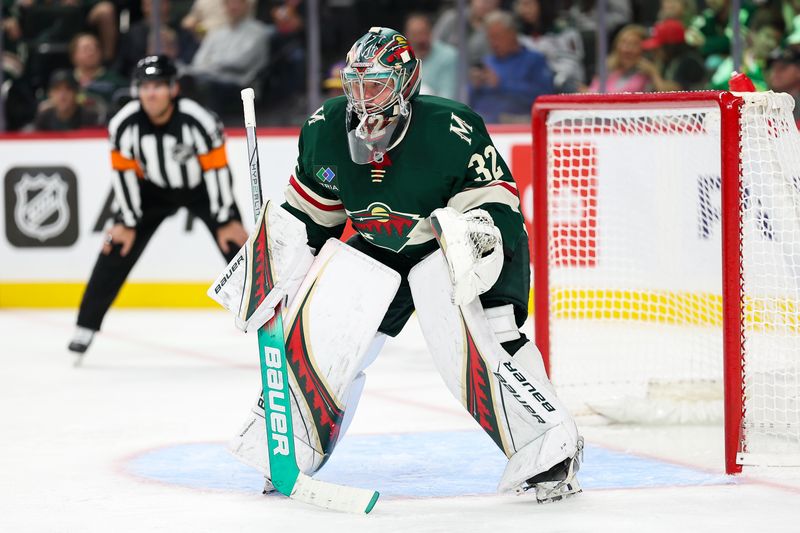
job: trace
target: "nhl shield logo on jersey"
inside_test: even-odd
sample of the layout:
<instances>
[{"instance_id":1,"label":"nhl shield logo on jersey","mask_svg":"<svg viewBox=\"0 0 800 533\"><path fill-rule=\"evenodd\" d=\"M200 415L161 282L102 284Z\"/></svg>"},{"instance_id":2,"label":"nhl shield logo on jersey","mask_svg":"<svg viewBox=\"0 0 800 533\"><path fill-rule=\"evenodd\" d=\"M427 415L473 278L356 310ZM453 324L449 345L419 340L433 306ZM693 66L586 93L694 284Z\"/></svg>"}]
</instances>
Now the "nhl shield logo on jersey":
<instances>
[{"instance_id":1,"label":"nhl shield logo on jersey","mask_svg":"<svg viewBox=\"0 0 800 533\"><path fill-rule=\"evenodd\" d=\"M353 227L365 238L369 240L372 244L398 252L404 248L408 242L409 236L414 228L423 218L418 215L394 211L386 204L375 202L364 210L353 212L348 211L348 215L352 222Z\"/></svg>"},{"instance_id":2,"label":"nhl shield logo on jersey","mask_svg":"<svg viewBox=\"0 0 800 533\"><path fill-rule=\"evenodd\" d=\"M175 145L172 149L172 156L175 161L181 164L184 164L192 158L196 156L195 150L191 145L181 144L180 143Z\"/></svg>"},{"instance_id":3,"label":"nhl shield logo on jersey","mask_svg":"<svg viewBox=\"0 0 800 533\"><path fill-rule=\"evenodd\" d=\"M77 240L77 205L76 180L74 174L68 169L61 167L49 168L19 168L11 169L6 176L6 228L9 241L16 246L69 246Z\"/></svg>"}]
</instances>

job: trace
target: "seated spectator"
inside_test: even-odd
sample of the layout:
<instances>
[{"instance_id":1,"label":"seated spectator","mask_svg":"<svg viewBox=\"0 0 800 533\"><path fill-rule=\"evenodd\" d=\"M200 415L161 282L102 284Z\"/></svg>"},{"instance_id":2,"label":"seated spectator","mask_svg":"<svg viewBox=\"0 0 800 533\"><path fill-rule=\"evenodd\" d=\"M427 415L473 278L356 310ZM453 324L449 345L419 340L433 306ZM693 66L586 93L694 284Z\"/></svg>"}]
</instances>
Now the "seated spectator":
<instances>
[{"instance_id":1,"label":"seated spectator","mask_svg":"<svg viewBox=\"0 0 800 533\"><path fill-rule=\"evenodd\" d=\"M569 21L570 26L575 28L579 31L597 32L598 16L596 10L596 0L574 0L567 12L567 16ZM607 0L606 7L606 24L610 34L616 29L626 24L630 23L633 19L633 10L631 0Z\"/></svg>"},{"instance_id":2,"label":"seated spectator","mask_svg":"<svg viewBox=\"0 0 800 533\"><path fill-rule=\"evenodd\" d=\"M80 88L79 102L91 102L103 120L106 117L119 91L127 91L128 87L127 81L114 72L103 68L100 43L97 37L88 33L80 33L74 37L70 44L70 59L74 68L73 74Z\"/></svg>"},{"instance_id":3,"label":"seated spectator","mask_svg":"<svg viewBox=\"0 0 800 533\"><path fill-rule=\"evenodd\" d=\"M644 92L652 90L653 84L651 76L658 71L655 66L643 57L642 44L647 36L647 31L644 27L637 25L629 25L622 28L613 41L612 50L607 59L607 76L605 92L613 93L622 92ZM589 92L600 92L600 78L596 75L588 89Z\"/></svg>"},{"instance_id":4,"label":"seated spectator","mask_svg":"<svg viewBox=\"0 0 800 533\"><path fill-rule=\"evenodd\" d=\"M18 78L22 75L25 68L24 61L24 47L21 46L22 31L19 22L13 9L13 0L0 0L0 67L6 75L12 78Z\"/></svg>"},{"instance_id":5,"label":"seated spectator","mask_svg":"<svg viewBox=\"0 0 800 533\"><path fill-rule=\"evenodd\" d=\"M0 25L0 32L2 35L2 48L0 48L0 52L9 52L18 55L17 49L22 37L22 29L20 25L14 4L12 0L4 0L0 2L0 13L2 21Z\"/></svg>"},{"instance_id":6,"label":"seated spectator","mask_svg":"<svg viewBox=\"0 0 800 533\"><path fill-rule=\"evenodd\" d=\"M786 34L785 43L788 45L800 44L800 0L783 0L781 5L782 9L782 13L786 29Z\"/></svg>"},{"instance_id":7,"label":"seated spectator","mask_svg":"<svg viewBox=\"0 0 800 533\"><path fill-rule=\"evenodd\" d=\"M529 120L531 107L536 96L553 92L552 76L544 55L524 48L519 41L513 17L507 12L495 11L486 16L486 30L492 52L485 59L483 65L473 67L470 72L470 106L489 123L508 122L524 122Z\"/></svg>"},{"instance_id":8,"label":"seated spectator","mask_svg":"<svg viewBox=\"0 0 800 533\"><path fill-rule=\"evenodd\" d=\"M33 35L29 34L24 37L29 40L36 40L40 42L48 42L52 41L67 42L79 31L89 28L98 35L103 62L109 62L114 59L118 35L117 13L114 3L109 0L17 0L24 18L30 21L30 29L41 34ZM79 26L73 26L72 19L76 16L84 22Z\"/></svg>"},{"instance_id":9,"label":"seated spectator","mask_svg":"<svg viewBox=\"0 0 800 533\"><path fill-rule=\"evenodd\" d=\"M554 75L554 84L556 92L573 92L585 83L583 61L584 49L580 34L573 28L559 28L556 23L556 7L554 3L540 0L515 0L514 11L522 44L527 48L544 54Z\"/></svg>"},{"instance_id":10,"label":"seated spectator","mask_svg":"<svg viewBox=\"0 0 800 533\"><path fill-rule=\"evenodd\" d=\"M485 31L484 20L489 13L500 8L500 0L471 0L466 14L467 20L466 34L467 44L468 62L472 65L480 63L485 55L491 52ZM457 8L453 7L446 10L440 15L433 28L433 39L458 48L462 45L459 41L459 29L458 24L459 18Z\"/></svg>"},{"instance_id":11,"label":"seated spectator","mask_svg":"<svg viewBox=\"0 0 800 533\"><path fill-rule=\"evenodd\" d=\"M49 82L48 99L41 106L35 117L34 126L37 131L65 131L74 130L86 127L96 127L101 124L97 113L78 102L78 83L69 70L57 70L52 75Z\"/></svg>"},{"instance_id":12,"label":"seated spectator","mask_svg":"<svg viewBox=\"0 0 800 533\"><path fill-rule=\"evenodd\" d=\"M307 65L304 11L301 0L270 0L269 5L261 7L262 16L268 21L267 25L269 36L269 57L252 84L256 92L257 101L261 103L260 109L264 114L263 124L268 125L281 125L302 123L307 116L308 112L305 100L307 75ZM336 24L337 20L320 19L325 31L320 36L321 49L320 66L331 65L343 58L347 50L341 51L332 41L338 33L338 29L329 27Z\"/></svg>"},{"instance_id":13,"label":"seated spectator","mask_svg":"<svg viewBox=\"0 0 800 533\"><path fill-rule=\"evenodd\" d=\"M702 57L696 49L687 45L684 38L685 32L683 24L678 19L666 19L654 25L650 37L642 42L642 48L651 52L654 58L654 63L641 63L639 68L648 69L652 64L653 70L648 72L655 91L698 90L703 88L706 82L706 73Z\"/></svg>"},{"instance_id":14,"label":"seated spectator","mask_svg":"<svg viewBox=\"0 0 800 533\"><path fill-rule=\"evenodd\" d=\"M275 25L278 35L291 35L296 34L302 30L304 26L304 21L301 13L302 9L300 0L282 0L270 10L270 17L268 21Z\"/></svg>"},{"instance_id":15,"label":"seated spectator","mask_svg":"<svg viewBox=\"0 0 800 533\"><path fill-rule=\"evenodd\" d=\"M86 8L88 11L86 19L89 26L98 34L101 47L103 61L108 64L114 59L115 55L118 36L118 25L116 9L113 2L106 0L84 0ZM75 0L63 0L67 3Z\"/></svg>"},{"instance_id":16,"label":"seated spectator","mask_svg":"<svg viewBox=\"0 0 800 533\"><path fill-rule=\"evenodd\" d=\"M597 0L564 0L568 7L563 13L563 17L567 26L578 31L581 37L585 54L582 62L585 70L584 79L592 79L599 66L597 62L598 23ZM606 0L606 12L605 21L607 40L615 35L621 27L633 21L633 15L632 0Z\"/></svg>"},{"instance_id":17,"label":"seated spectator","mask_svg":"<svg viewBox=\"0 0 800 533\"><path fill-rule=\"evenodd\" d=\"M730 8L730 0L705 0L706 7L692 22L686 31L686 43L697 48L705 61L707 70L713 72L730 53L731 39L732 33L729 28ZM747 2L743 2L739 13L741 27L745 30L754 6Z\"/></svg>"},{"instance_id":18,"label":"seated spectator","mask_svg":"<svg viewBox=\"0 0 800 533\"><path fill-rule=\"evenodd\" d=\"M280 0L278 5L270 9L270 17L271 27L274 31L270 38L270 65L272 96L283 94L295 94L305 90L306 63L305 40L305 25L299 0ZM335 56L337 61L346 54L342 53ZM327 20L324 23L327 30ZM324 51L323 57L327 55Z\"/></svg>"},{"instance_id":19,"label":"seated spectator","mask_svg":"<svg viewBox=\"0 0 800 533\"><path fill-rule=\"evenodd\" d=\"M768 88L777 92L784 92L789 94L795 99L794 116L796 122L800 127L800 44L798 45L791 45L783 49L776 49L770 56L768 60L769 69L768 80Z\"/></svg>"},{"instance_id":20,"label":"seated spectator","mask_svg":"<svg viewBox=\"0 0 800 533\"><path fill-rule=\"evenodd\" d=\"M338 61L346 55L349 46L362 35L364 30L360 20L368 18L364 12L362 0L337 0L333 1L320 2L320 19L324 21L325 31L320 33L321 60L323 64L330 65ZM268 22L276 20L274 9L270 16L262 19ZM380 23L386 25L385 20Z\"/></svg>"},{"instance_id":21,"label":"seated spectator","mask_svg":"<svg viewBox=\"0 0 800 533\"><path fill-rule=\"evenodd\" d=\"M406 20L403 33L407 38L417 57L422 60L422 85L419 92L453 99L457 97L458 54L455 48L432 38L432 24L430 19L427 15L420 13L411 13Z\"/></svg>"},{"instance_id":22,"label":"seated spectator","mask_svg":"<svg viewBox=\"0 0 800 533\"><path fill-rule=\"evenodd\" d=\"M0 69L2 67L3 81L0 93L4 101L3 109L4 113L4 123L6 131L15 131L20 130L31 123L36 113L37 103L34 90L30 85L27 78L24 74L25 66L21 59L16 55L8 51L0 52Z\"/></svg>"},{"instance_id":23,"label":"seated spectator","mask_svg":"<svg viewBox=\"0 0 800 533\"><path fill-rule=\"evenodd\" d=\"M268 62L270 33L267 25L253 19L249 14L251 2L247 0L225 0L225 4L228 21L225 25L209 32L203 40L187 72L194 80L196 88L204 103L210 107L220 115L225 115L230 111L240 108L239 91L251 83Z\"/></svg>"},{"instance_id":24,"label":"seated spectator","mask_svg":"<svg viewBox=\"0 0 800 533\"><path fill-rule=\"evenodd\" d=\"M783 20L770 10L760 10L753 13L750 31L745 35L745 49L743 50L740 71L748 76L758 91L767 90L767 86L765 70L769 54L780 45L784 31ZM720 90L727 90L730 77L734 70L734 60L730 57L726 57L714 72L710 81L710 88Z\"/></svg>"},{"instance_id":25,"label":"seated spectator","mask_svg":"<svg viewBox=\"0 0 800 533\"><path fill-rule=\"evenodd\" d=\"M144 15L142 19L130 26L129 30L121 36L119 50L114 66L116 71L126 78L130 78L133 70L139 60L148 55L154 55L157 51L150 51L148 44L151 39L150 20L153 0L141 0L141 8ZM174 59L185 64L190 63L198 45L192 33L170 22L169 17L171 5L169 0L160 0L160 20L163 26L161 33L165 33L163 28L169 28L176 39L175 45L178 51L178 55Z\"/></svg>"},{"instance_id":26,"label":"seated spectator","mask_svg":"<svg viewBox=\"0 0 800 533\"><path fill-rule=\"evenodd\" d=\"M185 30L193 33L198 41L202 40L207 33L218 28L225 26L228 22L224 1L218 0L195 0L189 12L181 21L181 27ZM249 5L249 14L253 16L255 1Z\"/></svg>"},{"instance_id":27,"label":"seated spectator","mask_svg":"<svg viewBox=\"0 0 800 533\"><path fill-rule=\"evenodd\" d=\"M678 20L685 28L690 25L696 16L696 5L694 0L661 0L658 16L658 21L673 20Z\"/></svg>"}]
</instances>

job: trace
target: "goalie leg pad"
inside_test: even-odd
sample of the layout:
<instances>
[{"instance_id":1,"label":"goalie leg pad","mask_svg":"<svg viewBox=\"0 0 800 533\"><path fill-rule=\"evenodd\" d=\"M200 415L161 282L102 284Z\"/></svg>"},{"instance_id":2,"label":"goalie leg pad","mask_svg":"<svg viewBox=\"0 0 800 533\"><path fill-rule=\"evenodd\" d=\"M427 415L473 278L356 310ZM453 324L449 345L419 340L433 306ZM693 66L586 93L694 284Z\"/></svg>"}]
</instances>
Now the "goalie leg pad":
<instances>
[{"instance_id":1,"label":"goalie leg pad","mask_svg":"<svg viewBox=\"0 0 800 533\"><path fill-rule=\"evenodd\" d=\"M386 334L378 333L374 338L362 360L362 366L360 371L353 382L348 393L347 408L344 414L339 435L340 440L346 434L354 415L366 381L366 376L363 371L374 362L381 350L387 338Z\"/></svg>"},{"instance_id":2,"label":"goalie leg pad","mask_svg":"<svg viewBox=\"0 0 800 533\"><path fill-rule=\"evenodd\" d=\"M396 272L341 242L330 239L320 252L284 316L287 367L290 372L290 392L297 464L302 472L310 475L324 464L349 421L346 412L355 407L363 387L363 369L375 358L386 336L375 334L400 284L400 277ZM231 451L244 462L269 475L263 404L260 397L243 427L230 444ZM345 309L341 302L356 302Z\"/></svg>"},{"instance_id":3,"label":"goalie leg pad","mask_svg":"<svg viewBox=\"0 0 800 533\"><path fill-rule=\"evenodd\" d=\"M502 347L498 335L505 340L514 340L514 334L510 331L508 314L513 312L509 305L485 311L477 298L467 305L457 306L451 303L448 269L441 251L436 251L414 267L408 277L421 328L437 368L449 389L510 460L498 488L502 491L514 490L531 478L578 454L578 433L573 419L556 395L545 373L541 357L533 344L528 342L511 358Z\"/></svg>"}]
</instances>

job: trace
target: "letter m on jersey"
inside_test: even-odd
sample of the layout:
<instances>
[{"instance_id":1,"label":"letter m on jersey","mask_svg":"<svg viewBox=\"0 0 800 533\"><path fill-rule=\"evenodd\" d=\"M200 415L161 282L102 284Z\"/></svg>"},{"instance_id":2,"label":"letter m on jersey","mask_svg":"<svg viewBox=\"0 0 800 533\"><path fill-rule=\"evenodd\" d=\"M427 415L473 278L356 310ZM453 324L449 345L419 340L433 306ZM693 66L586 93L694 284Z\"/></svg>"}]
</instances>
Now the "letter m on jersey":
<instances>
[{"instance_id":1,"label":"letter m on jersey","mask_svg":"<svg viewBox=\"0 0 800 533\"><path fill-rule=\"evenodd\" d=\"M460 138L465 141L469 145L471 145L471 135L473 128L465 121L453 113L451 113L451 118L450 131L456 134Z\"/></svg>"}]
</instances>

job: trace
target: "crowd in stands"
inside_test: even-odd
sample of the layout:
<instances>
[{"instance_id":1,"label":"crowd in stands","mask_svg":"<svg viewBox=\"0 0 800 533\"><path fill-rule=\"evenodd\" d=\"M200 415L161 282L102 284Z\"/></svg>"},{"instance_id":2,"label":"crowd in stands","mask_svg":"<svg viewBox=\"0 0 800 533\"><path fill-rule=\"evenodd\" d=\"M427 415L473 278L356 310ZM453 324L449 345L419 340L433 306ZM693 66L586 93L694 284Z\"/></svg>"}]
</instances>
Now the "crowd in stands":
<instances>
[{"instance_id":1,"label":"crowd in stands","mask_svg":"<svg viewBox=\"0 0 800 533\"><path fill-rule=\"evenodd\" d=\"M88 127L103 127L114 113L131 98L130 75L138 59L159 50L177 62L182 93L210 107L232 126L241 123L239 89L250 85L256 89L263 125L299 125L307 115L306 88L306 6L304 0L159 0L160 31L150 31L153 0L2 0L2 61L7 131L59 131ZM458 99L463 97L489 123L528 123L531 104L539 94L601 91L596 54L598 23L595 0L468 0L465 45L459 42L459 16L454 1L414 0L320 0L321 98L342 94L338 73L349 45L372 25L392 26L405 34L423 63L423 93ZM606 92L724 89L734 68L729 0L607 0ZM760 90L784 91L800 100L800 0L741 0L740 22L743 48L740 68ZM458 77L460 57L466 57L467 85L463 91Z\"/></svg>"}]
</instances>

